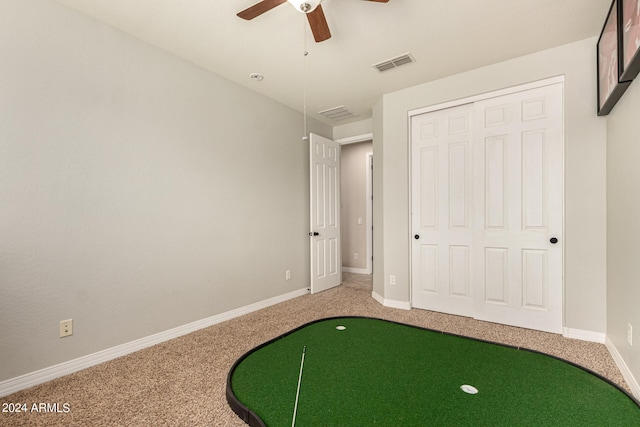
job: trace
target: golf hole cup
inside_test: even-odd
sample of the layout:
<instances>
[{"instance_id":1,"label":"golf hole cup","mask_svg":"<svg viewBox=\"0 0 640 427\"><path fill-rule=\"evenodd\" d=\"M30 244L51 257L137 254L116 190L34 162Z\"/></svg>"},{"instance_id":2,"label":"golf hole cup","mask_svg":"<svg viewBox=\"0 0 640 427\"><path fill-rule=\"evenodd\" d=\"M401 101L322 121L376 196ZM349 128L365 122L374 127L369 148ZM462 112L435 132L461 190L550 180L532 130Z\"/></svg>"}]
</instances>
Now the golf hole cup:
<instances>
[{"instance_id":1,"label":"golf hole cup","mask_svg":"<svg viewBox=\"0 0 640 427\"><path fill-rule=\"evenodd\" d=\"M470 385L465 385L467 384L460 386L460 389L466 393L471 394L477 394L478 392L478 390L474 387Z\"/></svg>"}]
</instances>

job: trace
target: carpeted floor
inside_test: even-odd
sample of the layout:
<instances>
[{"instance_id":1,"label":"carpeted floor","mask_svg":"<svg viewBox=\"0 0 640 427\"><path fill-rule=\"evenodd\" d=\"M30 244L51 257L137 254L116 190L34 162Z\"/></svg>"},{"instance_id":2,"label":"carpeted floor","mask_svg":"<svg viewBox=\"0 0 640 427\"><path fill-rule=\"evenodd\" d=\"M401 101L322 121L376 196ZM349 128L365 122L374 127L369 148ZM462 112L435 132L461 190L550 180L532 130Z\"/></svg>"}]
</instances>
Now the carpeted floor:
<instances>
[{"instance_id":1,"label":"carpeted floor","mask_svg":"<svg viewBox=\"0 0 640 427\"><path fill-rule=\"evenodd\" d=\"M244 353L263 342L310 321L326 317L349 315L376 317L545 352L566 359L595 371L628 390L622 376L604 345L565 338L557 335L478 321L472 319L415 309L408 311L383 307L372 298L370 276L345 273L342 286L314 295L306 295L190 334L0 399L0 403L10 402L38 403L58 403L61 411L65 402L70 410L66 413L0 413L0 426L242 426L246 425L228 408L225 397L226 376L233 363Z\"/></svg>"}]
</instances>

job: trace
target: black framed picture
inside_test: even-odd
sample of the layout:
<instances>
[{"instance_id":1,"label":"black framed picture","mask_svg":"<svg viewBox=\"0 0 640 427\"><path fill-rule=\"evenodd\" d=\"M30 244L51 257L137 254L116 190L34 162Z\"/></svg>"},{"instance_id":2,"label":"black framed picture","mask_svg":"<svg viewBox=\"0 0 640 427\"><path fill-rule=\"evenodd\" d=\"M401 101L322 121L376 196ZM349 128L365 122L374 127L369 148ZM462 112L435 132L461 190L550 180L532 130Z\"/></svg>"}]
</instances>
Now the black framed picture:
<instances>
[{"instance_id":1,"label":"black framed picture","mask_svg":"<svg viewBox=\"0 0 640 427\"><path fill-rule=\"evenodd\" d=\"M621 72L620 81L630 81L634 79L640 71L640 0L617 0L621 2L619 9L621 16L620 24L621 36Z\"/></svg>"},{"instance_id":2,"label":"black framed picture","mask_svg":"<svg viewBox=\"0 0 640 427\"><path fill-rule=\"evenodd\" d=\"M620 28L621 19L620 12L620 0L614 0L611 5L604 25L597 44L597 70L598 114L600 116L609 114L612 109L630 84L630 81L620 81L622 60L621 49L620 50L622 35Z\"/></svg>"}]
</instances>

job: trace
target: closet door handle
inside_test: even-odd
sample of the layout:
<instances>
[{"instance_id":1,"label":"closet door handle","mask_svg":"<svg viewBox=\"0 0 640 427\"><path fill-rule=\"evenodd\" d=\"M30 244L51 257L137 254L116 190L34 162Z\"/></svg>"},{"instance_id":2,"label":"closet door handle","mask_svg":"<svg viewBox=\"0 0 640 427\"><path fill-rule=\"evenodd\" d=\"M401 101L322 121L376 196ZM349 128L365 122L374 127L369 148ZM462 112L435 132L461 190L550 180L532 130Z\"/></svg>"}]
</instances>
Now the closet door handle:
<instances>
[{"instance_id":1,"label":"closet door handle","mask_svg":"<svg viewBox=\"0 0 640 427\"><path fill-rule=\"evenodd\" d=\"M414 237L414 239L418 240L419 238L420 240L420 235L419 234L415 234Z\"/></svg>"},{"instance_id":2,"label":"closet door handle","mask_svg":"<svg viewBox=\"0 0 640 427\"><path fill-rule=\"evenodd\" d=\"M553 236L550 240L551 245L552 244L554 244L558 243L558 238L554 237Z\"/></svg>"}]
</instances>

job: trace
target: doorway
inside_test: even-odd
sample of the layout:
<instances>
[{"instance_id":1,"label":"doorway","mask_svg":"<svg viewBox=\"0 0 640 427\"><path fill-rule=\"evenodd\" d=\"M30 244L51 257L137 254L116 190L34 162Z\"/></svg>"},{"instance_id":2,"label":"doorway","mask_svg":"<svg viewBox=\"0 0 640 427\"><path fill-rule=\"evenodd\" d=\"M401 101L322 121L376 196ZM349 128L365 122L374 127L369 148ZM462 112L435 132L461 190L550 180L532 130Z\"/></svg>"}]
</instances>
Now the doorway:
<instances>
[{"instance_id":1,"label":"doorway","mask_svg":"<svg viewBox=\"0 0 640 427\"><path fill-rule=\"evenodd\" d=\"M372 140L343 144L341 148L341 213L342 235L342 265L345 272L364 274L372 274L373 265L372 252L372 219L373 215L372 202L372 171L373 163Z\"/></svg>"}]
</instances>

